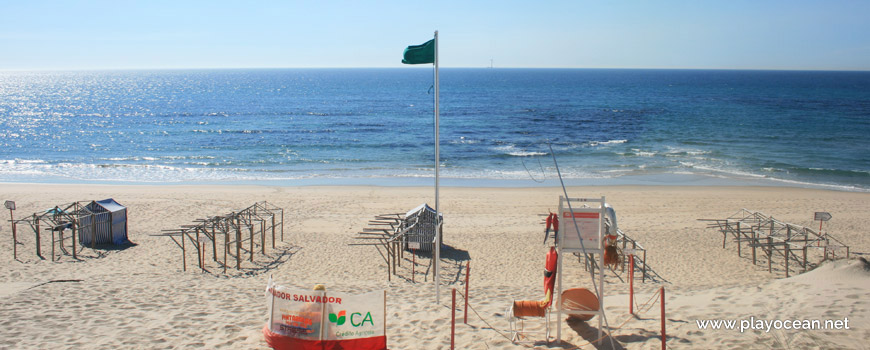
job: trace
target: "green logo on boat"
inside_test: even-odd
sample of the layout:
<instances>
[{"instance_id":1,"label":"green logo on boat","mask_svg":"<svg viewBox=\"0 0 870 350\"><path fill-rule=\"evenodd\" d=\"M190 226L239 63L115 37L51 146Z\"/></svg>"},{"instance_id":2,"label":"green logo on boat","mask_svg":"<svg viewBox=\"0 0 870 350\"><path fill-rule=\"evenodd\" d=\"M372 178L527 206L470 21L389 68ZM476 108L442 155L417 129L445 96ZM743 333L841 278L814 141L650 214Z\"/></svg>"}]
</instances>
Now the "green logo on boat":
<instances>
[{"instance_id":1,"label":"green logo on boat","mask_svg":"<svg viewBox=\"0 0 870 350\"><path fill-rule=\"evenodd\" d=\"M346 321L346 312L347 311L343 310L338 313L339 314L331 313L329 315L329 321L335 323L339 326L343 325Z\"/></svg>"}]
</instances>

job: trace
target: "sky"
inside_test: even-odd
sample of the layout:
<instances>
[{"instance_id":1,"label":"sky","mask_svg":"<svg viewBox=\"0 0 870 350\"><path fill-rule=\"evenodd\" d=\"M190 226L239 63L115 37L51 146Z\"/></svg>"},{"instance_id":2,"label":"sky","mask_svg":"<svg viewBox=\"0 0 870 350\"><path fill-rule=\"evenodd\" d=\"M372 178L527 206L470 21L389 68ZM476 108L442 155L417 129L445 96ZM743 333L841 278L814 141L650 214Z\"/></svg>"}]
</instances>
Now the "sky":
<instances>
[{"instance_id":1,"label":"sky","mask_svg":"<svg viewBox=\"0 0 870 350\"><path fill-rule=\"evenodd\" d=\"M485 67L548 68L617 68L870 70L870 1L742 0L714 1L612 1L596 0L552 1L268 1L157 1L78 1L0 0L0 70L33 70L336 67L400 67L403 48L430 40L435 30L439 30L439 63L441 67Z\"/></svg>"}]
</instances>

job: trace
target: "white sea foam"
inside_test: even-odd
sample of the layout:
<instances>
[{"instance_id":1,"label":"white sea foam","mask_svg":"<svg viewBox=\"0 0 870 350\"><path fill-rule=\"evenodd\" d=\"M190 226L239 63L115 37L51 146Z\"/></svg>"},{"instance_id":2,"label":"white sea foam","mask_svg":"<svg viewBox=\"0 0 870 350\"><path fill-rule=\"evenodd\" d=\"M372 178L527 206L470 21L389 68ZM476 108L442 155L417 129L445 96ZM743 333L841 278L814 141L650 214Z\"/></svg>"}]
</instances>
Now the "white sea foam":
<instances>
[{"instance_id":1,"label":"white sea foam","mask_svg":"<svg viewBox=\"0 0 870 350\"><path fill-rule=\"evenodd\" d=\"M636 148L632 148L631 150L634 155L642 157L652 157L654 156L658 153L654 151L644 151Z\"/></svg>"},{"instance_id":2,"label":"white sea foam","mask_svg":"<svg viewBox=\"0 0 870 350\"><path fill-rule=\"evenodd\" d=\"M521 157L536 156L540 156L548 154L543 152L529 151L518 148L514 145L510 145L506 145L494 147L493 149L502 153L513 156Z\"/></svg>"},{"instance_id":3,"label":"white sea foam","mask_svg":"<svg viewBox=\"0 0 870 350\"><path fill-rule=\"evenodd\" d=\"M592 147L603 145L623 144L628 142L628 140L624 139L617 139L619 140L598 141L589 141L587 144Z\"/></svg>"}]
</instances>

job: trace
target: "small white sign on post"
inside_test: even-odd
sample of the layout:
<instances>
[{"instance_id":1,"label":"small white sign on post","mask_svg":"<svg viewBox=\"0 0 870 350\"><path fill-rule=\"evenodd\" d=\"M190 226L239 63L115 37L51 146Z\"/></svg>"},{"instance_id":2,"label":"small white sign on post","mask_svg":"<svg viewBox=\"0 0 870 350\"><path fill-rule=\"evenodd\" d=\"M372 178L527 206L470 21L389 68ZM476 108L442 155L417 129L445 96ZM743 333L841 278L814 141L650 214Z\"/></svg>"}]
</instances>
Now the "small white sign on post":
<instances>
[{"instance_id":1,"label":"small white sign on post","mask_svg":"<svg viewBox=\"0 0 870 350\"><path fill-rule=\"evenodd\" d=\"M826 221L831 220L832 216L830 213L826 212L815 212L814 215L814 221Z\"/></svg>"},{"instance_id":2,"label":"small white sign on post","mask_svg":"<svg viewBox=\"0 0 870 350\"><path fill-rule=\"evenodd\" d=\"M419 242L413 242L409 241L408 244L408 248L414 250L419 250L421 246L421 243Z\"/></svg>"},{"instance_id":3,"label":"small white sign on post","mask_svg":"<svg viewBox=\"0 0 870 350\"><path fill-rule=\"evenodd\" d=\"M15 202L13 201L8 200L3 204L5 204L5 208L11 210L15 210Z\"/></svg>"}]
</instances>

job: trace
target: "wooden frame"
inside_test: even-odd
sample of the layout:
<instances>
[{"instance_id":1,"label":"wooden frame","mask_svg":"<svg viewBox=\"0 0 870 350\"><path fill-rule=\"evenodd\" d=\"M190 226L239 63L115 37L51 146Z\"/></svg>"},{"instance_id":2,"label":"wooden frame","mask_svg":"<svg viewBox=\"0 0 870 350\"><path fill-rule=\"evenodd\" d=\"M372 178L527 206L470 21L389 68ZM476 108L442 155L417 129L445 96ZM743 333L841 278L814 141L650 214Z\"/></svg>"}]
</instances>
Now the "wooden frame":
<instances>
[{"instance_id":1,"label":"wooden frame","mask_svg":"<svg viewBox=\"0 0 870 350\"><path fill-rule=\"evenodd\" d=\"M768 269L772 274L772 258L781 256L784 266L785 276L789 277L793 266L800 266L802 273L824 261L845 257L849 259L849 247L844 244L829 234L806 227L780 221L772 217L760 212L748 210L744 208L732 215L724 219L697 219L708 223L707 228L717 229L723 236L722 247L725 248L729 236L737 245L738 256L742 257L742 247L744 242L751 251L751 259L754 265L758 263L758 248L767 257ZM808 259L808 251L812 258L821 254L821 260L815 263ZM790 266L789 261L796 263ZM844 249L846 254L841 253Z\"/></svg>"}]
</instances>

